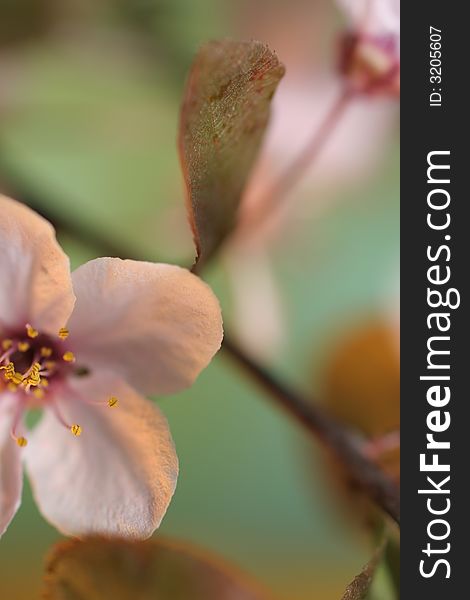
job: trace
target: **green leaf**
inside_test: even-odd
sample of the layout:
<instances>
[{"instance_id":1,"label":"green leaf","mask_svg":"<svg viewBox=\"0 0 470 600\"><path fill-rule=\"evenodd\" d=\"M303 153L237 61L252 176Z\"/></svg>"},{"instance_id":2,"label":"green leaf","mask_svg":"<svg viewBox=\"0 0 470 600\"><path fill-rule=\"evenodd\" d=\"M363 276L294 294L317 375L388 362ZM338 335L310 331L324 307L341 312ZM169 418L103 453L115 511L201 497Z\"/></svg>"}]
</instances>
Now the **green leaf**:
<instances>
[{"instance_id":1,"label":"green leaf","mask_svg":"<svg viewBox=\"0 0 470 600\"><path fill-rule=\"evenodd\" d=\"M44 600L101 600L105 599L122 600L206 600L266 600L262 593L249 584L238 574L219 562L187 547L167 542L142 542L91 538L84 541L70 541L56 545L47 562L43 596Z\"/></svg>"},{"instance_id":2,"label":"green leaf","mask_svg":"<svg viewBox=\"0 0 470 600\"><path fill-rule=\"evenodd\" d=\"M360 572L347 587L341 599L342 600L363 600L366 598L369 591L377 568L382 558L386 544L384 540L376 550L370 561L366 564Z\"/></svg>"},{"instance_id":3,"label":"green leaf","mask_svg":"<svg viewBox=\"0 0 470 600\"><path fill-rule=\"evenodd\" d=\"M235 226L238 209L244 188L258 152L269 119L270 102L278 83L284 74L284 67L266 45L258 41L242 42L224 40L210 42L201 48L193 63L186 86L181 113L179 139L180 156L187 190L188 211L197 251L197 261L204 262L208 261Z\"/></svg>"}]
</instances>

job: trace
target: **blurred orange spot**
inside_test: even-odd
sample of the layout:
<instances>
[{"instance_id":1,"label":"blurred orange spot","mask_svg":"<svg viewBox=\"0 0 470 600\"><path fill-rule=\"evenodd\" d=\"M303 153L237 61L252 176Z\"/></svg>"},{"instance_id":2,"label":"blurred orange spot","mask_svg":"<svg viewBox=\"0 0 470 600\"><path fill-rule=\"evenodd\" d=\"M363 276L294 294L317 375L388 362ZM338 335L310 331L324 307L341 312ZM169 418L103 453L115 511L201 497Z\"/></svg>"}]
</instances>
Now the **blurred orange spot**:
<instances>
[{"instance_id":1,"label":"blurred orange spot","mask_svg":"<svg viewBox=\"0 0 470 600\"><path fill-rule=\"evenodd\" d=\"M397 335L387 324L380 321L368 322L349 332L339 340L330 357L323 376L323 397L329 409L337 418L358 430L368 437L378 437L399 429L400 423L400 367Z\"/></svg>"}]
</instances>

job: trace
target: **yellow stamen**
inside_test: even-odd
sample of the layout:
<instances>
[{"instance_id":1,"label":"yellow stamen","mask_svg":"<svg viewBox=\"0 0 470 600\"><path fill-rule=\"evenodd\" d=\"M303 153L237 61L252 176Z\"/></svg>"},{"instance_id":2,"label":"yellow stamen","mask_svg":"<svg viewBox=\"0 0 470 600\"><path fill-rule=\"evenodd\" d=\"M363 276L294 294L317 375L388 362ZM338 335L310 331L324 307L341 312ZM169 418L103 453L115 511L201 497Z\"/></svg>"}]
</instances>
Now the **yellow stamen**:
<instances>
[{"instance_id":1,"label":"yellow stamen","mask_svg":"<svg viewBox=\"0 0 470 600\"><path fill-rule=\"evenodd\" d=\"M32 365L29 375L24 379L24 384L26 385L37 386L41 383L41 379L39 374L41 367L40 363L37 362Z\"/></svg>"},{"instance_id":2,"label":"yellow stamen","mask_svg":"<svg viewBox=\"0 0 470 600\"><path fill-rule=\"evenodd\" d=\"M48 358L52 355L52 348L43 346L45 347L41 347L40 351L41 357Z\"/></svg>"},{"instance_id":3,"label":"yellow stamen","mask_svg":"<svg viewBox=\"0 0 470 600\"><path fill-rule=\"evenodd\" d=\"M16 392L17 390L17 385L10 381L7 385L7 389L11 392Z\"/></svg>"},{"instance_id":4,"label":"yellow stamen","mask_svg":"<svg viewBox=\"0 0 470 600\"><path fill-rule=\"evenodd\" d=\"M69 331L67 328L63 327L59 330L58 335L58 337L62 340L66 340L69 335Z\"/></svg>"},{"instance_id":5,"label":"yellow stamen","mask_svg":"<svg viewBox=\"0 0 470 600\"><path fill-rule=\"evenodd\" d=\"M45 393L43 389L39 388L35 388L33 391L34 396L38 399L43 399L45 395Z\"/></svg>"},{"instance_id":6,"label":"yellow stamen","mask_svg":"<svg viewBox=\"0 0 470 600\"><path fill-rule=\"evenodd\" d=\"M108 399L108 403L109 407L113 407L117 405L118 403L118 398L117 398L113 396Z\"/></svg>"},{"instance_id":7,"label":"yellow stamen","mask_svg":"<svg viewBox=\"0 0 470 600\"><path fill-rule=\"evenodd\" d=\"M73 435L77 437L81 435L82 431L81 425L75 424L70 427L70 431L71 431Z\"/></svg>"},{"instance_id":8,"label":"yellow stamen","mask_svg":"<svg viewBox=\"0 0 470 600\"><path fill-rule=\"evenodd\" d=\"M45 377L41 378L40 383L41 387L47 388L49 386L49 382Z\"/></svg>"},{"instance_id":9,"label":"yellow stamen","mask_svg":"<svg viewBox=\"0 0 470 600\"><path fill-rule=\"evenodd\" d=\"M23 386L28 387L26 386L32 387L38 387L40 384L40 377L32 376L28 376L27 378L23 379L23 383L22 381Z\"/></svg>"},{"instance_id":10,"label":"yellow stamen","mask_svg":"<svg viewBox=\"0 0 470 600\"><path fill-rule=\"evenodd\" d=\"M4 339L1 344L3 350L8 350L12 347L13 343L14 342L10 339Z\"/></svg>"},{"instance_id":11,"label":"yellow stamen","mask_svg":"<svg viewBox=\"0 0 470 600\"><path fill-rule=\"evenodd\" d=\"M56 364L56 362L54 361L46 361L44 364L45 368L49 371L53 370L55 368Z\"/></svg>"},{"instance_id":12,"label":"yellow stamen","mask_svg":"<svg viewBox=\"0 0 470 600\"><path fill-rule=\"evenodd\" d=\"M39 334L40 333L29 324L27 324L26 326L27 336L33 339L36 338Z\"/></svg>"},{"instance_id":13,"label":"yellow stamen","mask_svg":"<svg viewBox=\"0 0 470 600\"><path fill-rule=\"evenodd\" d=\"M69 362L74 362L75 360L75 356L72 351L68 351L64 353L63 357L62 357L64 361Z\"/></svg>"},{"instance_id":14,"label":"yellow stamen","mask_svg":"<svg viewBox=\"0 0 470 600\"><path fill-rule=\"evenodd\" d=\"M16 442L18 446L23 447L25 447L27 444L28 443L26 438L21 436L17 438L16 437Z\"/></svg>"},{"instance_id":15,"label":"yellow stamen","mask_svg":"<svg viewBox=\"0 0 470 600\"><path fill-rule=\"evenodd\" d=\"M0 370L6 370L4 375L6 380L11 382L16 385L21 384L23 380L23 376L19 373L15 371L15 367L13 362L9 362L6 366L0 366Z\"/></svg>"},{"instance_id":16,"label":"yellow stamen","mask_svg":"<svg viewBox=\"0 0 470 600\"><path fill-rule=\"evenodd\" d=\"M16 372L14 373L8 378L12 380L10 381L16 385L20 385L23 381L23 377L20 373Z\"/></svg>"},{"instance_id":17,"label":"yellow stamen","mask_svg":"<svg viewBox=\"0 0 470 600\"><path fill-rule=\"evenodd\" d=\"M29 350L30 349L30 345L28 342L24 341L18 343L18 350L21 352L25 352Z\"/></svg>"}]
</instances>

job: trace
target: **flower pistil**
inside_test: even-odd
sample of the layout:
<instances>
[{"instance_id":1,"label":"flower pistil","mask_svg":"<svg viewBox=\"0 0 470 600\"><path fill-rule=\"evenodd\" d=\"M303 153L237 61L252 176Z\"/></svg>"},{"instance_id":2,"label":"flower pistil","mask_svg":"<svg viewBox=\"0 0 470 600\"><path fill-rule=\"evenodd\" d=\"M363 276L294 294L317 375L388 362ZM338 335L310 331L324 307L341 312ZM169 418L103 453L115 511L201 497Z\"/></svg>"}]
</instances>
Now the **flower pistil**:
<instances>
[{"instance_id":1,"label":"flower pistil","mask_svg":"<svg viewBox=\"0 0 470 600\"><path fill-rule=\"evenodd\" d=\"M60 422L70 430L72 434L78 437L83 432L79 424L68 424L61 414L52 396L47 398L47 392L50 387L51 383L57 384L74 371L72 365L75 361L75 354L70 350L60 346L68 338L69 332L65 327L61 328L57 334L58 342L46 334L42 334L28 322L25 326L26 334L17 332L0 340L0 370L8 391L19 394L15 420L11 432L12 437L21 448L27 445L27 438L17 435L16 429L25 410L31 405L39 403L50 405ZM111 397L108 401L108 406L116 406L117 398Z\"/></svg>"}]
</instances>

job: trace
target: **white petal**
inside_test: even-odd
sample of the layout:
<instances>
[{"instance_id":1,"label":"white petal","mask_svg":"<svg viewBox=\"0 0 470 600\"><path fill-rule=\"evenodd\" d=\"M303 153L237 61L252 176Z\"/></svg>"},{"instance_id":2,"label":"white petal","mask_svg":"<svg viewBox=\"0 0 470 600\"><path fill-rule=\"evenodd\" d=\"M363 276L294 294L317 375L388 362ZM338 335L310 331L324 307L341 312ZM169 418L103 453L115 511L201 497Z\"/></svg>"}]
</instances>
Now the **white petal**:
<instances>
[{"instance_id":1,"label":"white petal","mask_svg":"<svg viewBox=\"0 0 470 600\"><path fill-rule=\"evenodd\" d=\"M21 503L22 481L22 475L21 454L24 449L19 448L13 439L11 438L10 433L14 419L15 407L15 398L11 395L0 392L0 537L5 532Z\"/></svg>"},{"instance_id":2,"label":"white petal","mask_svg":"<svg viewBox=\"0 0 470 600\"><path fill-rule=\"evenodd\" d=\"M73 535L98 534L136 538L145 538L151 535L161 522L175 489L178 470L178 462L166 419L152 403L139 395L125 384L110 376L85 377L73 385L73 390L90 402L104 401L102 405L87 404L78 398L71 389L67 398L57 400L63 416L73 424L78 423L82 428L82 436L76 437L60 423L52 411L48 411L31 436L25 455L27 471L32 483L34 496L44 517L65 534ZM111 408L105 403L110 394L119 398L118 406Z\"/></svg>"},{"instance_id":3,"label":"white petal","mask_svg":"<svg viewBox=\"0 0 470 600\"><path fill-rule=\"evenodd\" d=\"M27 207L0 194L0 325L8 328L23 327L29 321L33 327L51 334L56 333L67 321L72 310L74 302L68 258L57 243L53 227L44 219Z\"/></svg>"},{"instance_id":4,"label":"white petal","mask_svg":"<svg viewBox=\"0 0 470 600\"><path fill-rule=\"evenodd\" d=\"M185 269L176 266L107 258L89 261L72 274L77 303L69 323L70 342L77 356L77 363L93 368L106 367L120 375L140 391L147 393L169 394L188 387L208 364L220 346L222 338L222 321L219 303L210 288L200 279Z\"/></svg>"}]
</instances>

